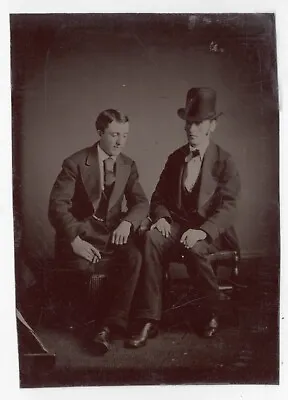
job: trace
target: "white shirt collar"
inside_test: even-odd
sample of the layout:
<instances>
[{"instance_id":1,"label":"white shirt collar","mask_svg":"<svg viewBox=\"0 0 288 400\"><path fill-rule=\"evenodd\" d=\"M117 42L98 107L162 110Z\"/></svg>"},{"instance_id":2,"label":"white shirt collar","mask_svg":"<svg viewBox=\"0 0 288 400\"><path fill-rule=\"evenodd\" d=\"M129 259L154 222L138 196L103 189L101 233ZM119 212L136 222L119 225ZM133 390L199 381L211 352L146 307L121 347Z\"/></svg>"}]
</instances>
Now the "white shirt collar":
<instances>
[{"instance_id":1,"label":"white shirt collar","mask_svg":"<svg viewBox=\"0 0 288 400\"><path fill-rule=\"evenodd\" d=\"M110 157L115 161L116 161L117 157L118 156L111 156L106 153L100 146L98 142L97 149L98 147L98 153L99 159L103 164L104 160L105 160Z\"/></svg>"}]
</instances>

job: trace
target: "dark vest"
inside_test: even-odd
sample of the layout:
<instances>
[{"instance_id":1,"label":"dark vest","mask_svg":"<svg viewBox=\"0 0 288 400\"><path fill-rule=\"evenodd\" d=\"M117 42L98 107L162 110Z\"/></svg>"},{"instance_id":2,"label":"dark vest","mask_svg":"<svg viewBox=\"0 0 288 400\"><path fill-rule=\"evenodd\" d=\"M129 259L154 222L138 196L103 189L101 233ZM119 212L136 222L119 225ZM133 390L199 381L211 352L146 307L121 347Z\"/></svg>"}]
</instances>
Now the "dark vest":
<instances>
[{"instance_id":1,"label":"dark vest","mask_svg":"<svg viewBox=\"0 0 288 400\"><path fill-rule=\"evenodd\" d=\"M182 191L181 195L182 205L184 212L186 213L190 211L194 211L197 209L197 205L199 196L201 179L200 178L200 173L193 187L191 192L188 192L184 185L184 182L182 185Z\"/></svg>"},{"instance_id":2,"label":"dark vest","mask_svg":"<svg viewBox=\"0 0 288 400\"><path fill-rule=\"evenodd\" d=\"M193 187L191 192L188 192L184 185L184 183L182 184L181 203L181 217L185 218L190 223L188 224L193 223L194 226L195 224L195 228L199 226L203 223L203 219L199 215L197 212L197 207L200 189L201 179L201 171Z\"/></svg>"}]
</instances>

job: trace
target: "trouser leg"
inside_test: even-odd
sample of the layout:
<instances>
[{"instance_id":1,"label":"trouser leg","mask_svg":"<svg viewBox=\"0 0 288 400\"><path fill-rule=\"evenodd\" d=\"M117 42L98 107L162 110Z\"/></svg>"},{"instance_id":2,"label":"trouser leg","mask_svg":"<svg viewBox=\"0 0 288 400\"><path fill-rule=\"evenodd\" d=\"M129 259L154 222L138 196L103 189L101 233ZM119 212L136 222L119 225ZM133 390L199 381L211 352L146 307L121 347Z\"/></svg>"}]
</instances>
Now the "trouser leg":
<instances>
[{"instance_id":1,"label":"trouser leg","mask_svg":"<svg viewBox=\"0 0 288 400\"><path fill-rule=\"evenodd\" d=\"M145 233L143 240L143 261L141 273L137 290L137 296L134 314L134 318L157 320L161 320L162 302L163 270L164 261L171 250L180 240L180 225L174 222L171 226L171 233L168 238L164 237L158 230L154 229Z\"/></svg>"},{"instance_id":2,"label":"trouser leg","mask_svg":"<svg viewBox=\"0 0 288 400\"><path fill-rule=\"evenodd\" d=\"M202 305L205 311L208 315L218 313L220 293L216 275L213 270L209 257L210 254L218 250L214 245L208 243L205 239L197 242L191 249L185 251L185 263L187 267L188 274L189 274L194 285L199 291L200 296L203 297Z\"/></svg>"},{"instance_id":3,"label":"trouser leg","mask_svg":"<svg viewBox=\"0 0 288 400\"><path fill-rule=\"evenodd\" d=\"M108 275L105 298L107 299L107 312L102 325L114 325L119 326L125 329L127 326L128 320L135 291L138 281L140 273L142 261L142 257L139 250L132 240L125 245L119 246L112 257L109 261L108 270Z\"/></svg>"}]
</instances>

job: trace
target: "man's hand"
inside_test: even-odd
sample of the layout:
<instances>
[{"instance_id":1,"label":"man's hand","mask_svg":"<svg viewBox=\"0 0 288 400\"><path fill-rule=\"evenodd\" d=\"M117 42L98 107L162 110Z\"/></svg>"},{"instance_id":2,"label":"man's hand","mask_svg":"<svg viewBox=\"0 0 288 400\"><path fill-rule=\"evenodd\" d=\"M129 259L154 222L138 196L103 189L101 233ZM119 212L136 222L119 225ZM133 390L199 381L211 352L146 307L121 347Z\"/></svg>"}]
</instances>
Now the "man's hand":
<instances>
[{"instance_id":1,"label":"man's hand","mask_svg":"<svg viewBox=\"0 0 288 400\"><path fill-rule=\"evenodd\" d=\"M180 242L184 245L186 249L190 249L191 248L200 240L204 240L207 236L206 232L205 232L201 230L189 229L185 232L184 232L180 240Z\"/></svg>"},{"instance_id":2,"label":"man's hand","mask_svg":"<svg viewBox=\"0 0 288 400\"><path fill-rule=\"evenodd\" d=\"M119 225L114 231L112 235L112 243L116 245L121 245L126 244L130 233L131 225L132 225L130 222L126 221L122 221Z\"/></svg>"},{"instance_id":3,"label":"man's hand","mask_svg":"<svg viewBox=\"0 0 288 400\"><path fill-rule=\"evenodd\" d=\"M74 253L85 259L90 262L95 263L96 263L101 260L101 255L99 251L91 244L90 243L83 240L78 236L72 241L71 245Z\"/></svg>"},{"instance_id":4,"label":"man's hand","mask_svg":"<svg viewBox=\"0 0 288 400\"><path fill-rule=\"evenodd\" d=\"M171 232L171 226L165 218L160 218L156 223L152 225L150 229L152 230L156 228L163 236L167 238L170 236Z\"/></svg>"}]
</instances>

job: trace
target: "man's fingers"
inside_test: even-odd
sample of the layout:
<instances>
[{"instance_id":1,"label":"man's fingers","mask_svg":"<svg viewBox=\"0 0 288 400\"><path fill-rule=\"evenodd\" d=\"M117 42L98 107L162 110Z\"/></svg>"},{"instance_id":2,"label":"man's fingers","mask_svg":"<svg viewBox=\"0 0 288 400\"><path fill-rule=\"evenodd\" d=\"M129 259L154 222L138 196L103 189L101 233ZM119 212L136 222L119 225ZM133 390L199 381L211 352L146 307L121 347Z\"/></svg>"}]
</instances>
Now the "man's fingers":
<instances>
[{"instance_id":1,"label":"man's fingers","mask_svg":"<svg viewBox=\"0 0 288 400\"><path fill-rule=\"evenodd\" d=\"M155 226L158 231L165 237L168 238L171 232L171 228L169 224L165 225L166 224L160 224Z\"/></svg>"},{"instance_id":2,"label":"man's fingers","mask_svg":"<svg viewBox=\"0 0 288 400\"><path fill-rule=\"evenodd\" d=\"M128 235L126 235L119 233L115 231L113 234L112 239L112 243L117 245L121 245L127 242Z\"/></svg>"},{"instance_id":3,"label":"man's fingers","mask_svg":"<svg viewBox=\"0 0 288 400\"><path fill-rule=\"evenodd\" d=\"M155 228L162 234L163 234L162 229L162 227L161 226L155 225Z\"/></svg>"},{"instance_id":4,"label":"man's fingers","mask_svg":"<svg viewBox=\"0 0 288 400\"><path fill-rule=\"evenodd\" d=\"M123 235L119 234L118 235L116 242L117 245L121 245L122 243L122 236Z\"/></svg>"},{"instance_id":5,"label":"man's fingers","mask_svg":"<svg viewBox=\"0 0 288 400\"><path fill-rule=\"evenodd\" d=\"M87 261L92 262L93 260L93 256L94 256L90 251L86 250L84 250L82 255L84 259L85 258Z\"/></svg>"},{"instance_id":6,"label":"man's fingers","mask_svg":"<svg viewBox=\"0 0 288 400\"><path fill-rule=\"evenodd\" d=\"M116 236L116 232L114 231L112 235L112 239L111 240L112 244L115 244Z\"/></svg>"},{"instance_id":7,"label":"man's fingers","mask_svg":"<svg viewBox=\"0 0 288 400\"><path fill-rule=\"evenodd\" d=\"M88 250L89 251L91 260L90 261L94 263L99 261L101 258L101 254L98 249L97 249L93 246L91 244Z\"/></svg>"},{"instance_id":8,"label":"man's fingers","mask_svg":"<svg viewBox=\"0 0 288 400\"><path fill-rule=\"evenodd\" d=\"M82 256L83 258L90 262L91 262L91 255L88 253L83 253Z\"/></svg>"},{"instance_id":9,"label":"man's fingers","mask_svg":"<svg viewBox=\"0 0 288 400\"><path fill-rule=\"evenodd\" d=\"M122 234L124 235L119 235L118 243L119 245L123 245L127 243L128 237L128 235L126 235Z\"/></svg>"},{"instance_id":10,"label":"man's fingers","mask_svg":"<svg viewBox=\"0 0 288 400\"><path fill-rule=\"evenodd\" d=\"M94 247L92 247L92 249L93 255L98 256L96 257L101 258L101 254L100 254L99 250Z\"/></svg>"},{"instance_id":11,"label":"man's fingers","mask_svg":"<svg viewBox=\"0 0 288 400\"><path fill-rule=\"evenodd\" d=\"M93 252L93 257L98 257L96 258L101 259L101 254L98 249L94 248L96 247L91 246L92 254Z\"/></svg>"},{"instance_id":12,"label":"man's fingers","mask_svg":"<svg viewBox=\"0 0 288 400\"><path fill-rule=\"evenodd\" d=\"M162 228L159 229L161 234L165 237L166 237L165 231L164 228L160 227Z\"/></svg>"},{"instance_id":13,"label":"man's fingers","mask_svg":"<svg viewBox=\"0 0 288 400\"><path fill-rule=\"evenodd\" d=\"M120 243L121 236L116 230L113 235L112 242L113 243L116 245L119 245Z\"/></svg>"},{"instance_id":14,"label":"man's fingers","mask_svg":"<svg viewBox=\"0 0 288 400\"><path fill-rule=\"evenodd\" d=\"M184 234L181 236L180 242L183 243L185 242L186 238L186 233L182 233Z\"/></svg>"},{"instance_id":15,"label":"man's fingers","mask_svg":"<svg viewBox=\"0 0 288 400\"><path fill-rule=\"evenodd\" d=\"M129 234L129 230L128 233L126 229L121 229L117 230L117 229L113 232L112 237L112 243L116 245L122 245L126 243L127 243L128 238Z\"/></svg>"}]
</instances>

